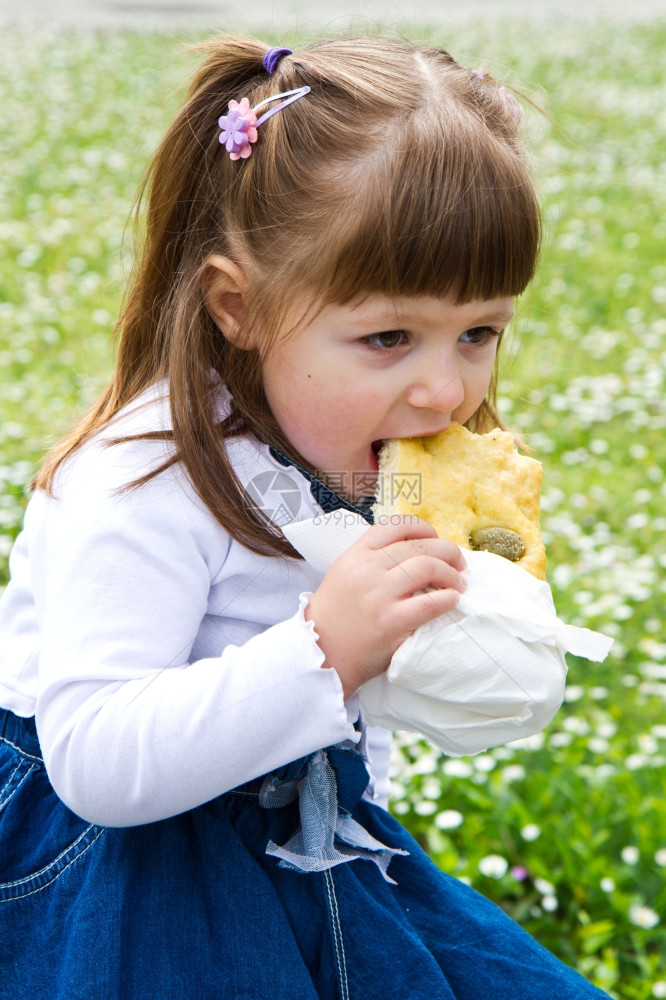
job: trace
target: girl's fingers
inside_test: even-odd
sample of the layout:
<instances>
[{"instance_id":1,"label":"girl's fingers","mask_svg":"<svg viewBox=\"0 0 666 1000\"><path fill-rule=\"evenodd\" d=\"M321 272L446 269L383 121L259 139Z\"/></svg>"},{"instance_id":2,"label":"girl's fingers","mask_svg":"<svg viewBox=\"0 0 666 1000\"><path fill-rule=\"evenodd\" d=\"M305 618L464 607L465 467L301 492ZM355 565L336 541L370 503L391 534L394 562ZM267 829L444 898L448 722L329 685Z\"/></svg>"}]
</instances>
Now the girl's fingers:
<instances>
[{"instance_id":1,"label":"girl's fingers","mask_svg":"<svg viewBox=\"0 0 666 1000\"><path fill-rule=\"evenodd\" d=\"M387 571L386 582L387 593L394 599L404 598L418 591L430 588L441 590L451 589L461 593L466 589L466 583L461 573L447 562L441 559L424 555L414 557L395 564Z\"/></svg>"},{"instance_id":2,"label":"girl's fingers","mask_svg":"<svg viewBox=\"0 0 666 1000\"><path fill-rule=\"evenodd\" d=\"M392 518L390 524L380 523L374 524L362 537L361 542L372 549L380 549L399 541L411 539L427 538L434 539L438 537L434 528L426 522L415 517L407 517L395 524Z\"/></svg>"},{"instance_id":3,"label":"girl's fingers","mask_svg":"<svg viewBox=\"0 0 666 1000\"><path fill-rule=\"evenodd\" d=\"M458 602L460 595L457 591L450 589L443 590L432 590L415 594L397 604L394 609L396 624L404 629L406 636L413 633L419 627L454 609Z\"/></svg>"},{"instance_id":4,"label":"girl's fingers","mask_svg":"<svg viewBox=\"0 0 666 1000\"><path fill-rule=\"evenodd\" d=\"M466 568L465 559L459 547L452 541L437 537L402 540L385 546L381 550L389 562L395 565L420 555L433 557L450 565L460 572Z\"/></svg>"},{"instance_id":5,"label":"girl's fingers","mask_svg":"<svg viewBox=\"0 0 666 1000\"><path fill-rule=\"evenodd\" d=\"M465 569L466 563L460 548L450 540L438 536L434 528L426 522L414 517L408 517L398 523L373 525L357 544L375 551L380 550L385 553L390 562L400 563L419 554L425 554L437 557L453 566L461 572Z\"/></svg>"}]
</instances>

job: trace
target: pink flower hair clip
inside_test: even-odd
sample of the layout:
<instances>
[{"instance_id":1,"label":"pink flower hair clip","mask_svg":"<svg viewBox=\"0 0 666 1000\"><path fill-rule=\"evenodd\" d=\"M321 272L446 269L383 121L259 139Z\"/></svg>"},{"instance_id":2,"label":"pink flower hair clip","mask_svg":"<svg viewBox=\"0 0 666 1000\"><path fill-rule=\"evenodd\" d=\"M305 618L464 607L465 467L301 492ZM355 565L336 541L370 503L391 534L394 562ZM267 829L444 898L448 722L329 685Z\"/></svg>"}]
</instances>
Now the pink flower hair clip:
<instances>
[{"instance_id":1,"label":"pink flower hair clip","mask_svg":"<svg viewBox=\"0 0 666 1000\"><path fill-rule=\"evenodd\" d=\"M506 86L499 86L498 91L502 96L514 117L517 121L521 121L522 113L520 105L511 91ZM487 79L487 75L482 71L475 69L471 70L472 75L481 80Z\"/></svg>"},{"instance_id":2,"label":"pink flower hair clip","mask_svg":"<svg viewBox=\"0 0 666 1000\"><path fill-rule=\"evenodd\" d=\"M503 96L516 121L521 121L522 113L520 105L511 91L504 86L502 86L498 89Z\"/></svg>"},{"instance_id":3,"label":"pink flower hair clip","mask_svg":"<svg viewBox=\"0 0 666 1000\"><path fill-rule=\"evenodd\" d=\"M252 154L252 144L256 143L258 136L257 128L273 115L310 92L309 85L300 88L278 94L262 101L251 109L247 98L242 98L240 102L233 100L229 102L227 114L220 117L218 123L220 129L219 142L225 146L231 160L246 159ZM256 113L264 106L278 100L281 102L258 118Z\"/></svg>"}]
</instances>

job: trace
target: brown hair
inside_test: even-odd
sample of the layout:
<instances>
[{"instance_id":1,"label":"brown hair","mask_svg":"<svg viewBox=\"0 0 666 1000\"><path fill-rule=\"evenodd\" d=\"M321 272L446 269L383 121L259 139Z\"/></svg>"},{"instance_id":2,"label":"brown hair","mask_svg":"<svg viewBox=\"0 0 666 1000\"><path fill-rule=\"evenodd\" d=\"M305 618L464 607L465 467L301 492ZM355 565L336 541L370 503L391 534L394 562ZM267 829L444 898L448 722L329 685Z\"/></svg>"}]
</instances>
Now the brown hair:
<instances>
[{"instance_id":1,"label":"brown hair","mask_svg":"<svg viewBox=\"0 0 666 1000\"><path fill-rule=\"evenodd\" d=\"M261 64L268 47L257 41L222 34L199 46L208 56L195 74L182 107L152 161L139 199L148 194L143 245L118 323L119 351L115 375L100 401L48 457L34 484L49 491L59 464L124 406L157 381L168 378L174 457L133 485L139 485L177 461L182 462L199 496L231 536L263 555L293 550L249 501L227 458L224 440L227 435L250 432L296 458L263 398L259 352L239 349L224 338L206 310L201 282L208 258L215 252L249 264L252 281L245 323L269 346L280 332L289 306L301 291L315 296L315 305L344 304L359 294L455 296L458 303L520 294L533 276L540 240L539 210L519 134L515 100L496 81L460 66L445 50L377 37L345 38L317 42L281 59L272 77ZM312 92L262 125L250 159L232 162L219 140L217 122L231 100L247 97L252 107L266 98L307 84ZM498 425L493 388L470 424L478 431ZM234 399L231 415L221 425L217 411L220 380Z\"/></svg>"}]
</instances>

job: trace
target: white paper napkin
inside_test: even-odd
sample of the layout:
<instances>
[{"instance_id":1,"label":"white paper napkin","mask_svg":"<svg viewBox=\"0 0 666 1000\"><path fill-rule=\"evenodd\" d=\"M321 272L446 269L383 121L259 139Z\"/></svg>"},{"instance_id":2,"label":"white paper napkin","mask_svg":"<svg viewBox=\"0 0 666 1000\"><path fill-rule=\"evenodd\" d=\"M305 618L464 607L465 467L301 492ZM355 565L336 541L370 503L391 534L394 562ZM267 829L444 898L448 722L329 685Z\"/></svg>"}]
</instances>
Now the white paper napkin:
<instances>
[{"instance_id":1,"label":"white paper napkin","mask_svg":"<svg viewBox=\"0 0 666 1000\"><path fill-rule=\"evenodd\" d=\"M613 641L598 632L565 624L557 618L549 586L515 564L493 553L464 551L468 587L453 611L445 612L420 628L397 649L387 672L362 686L358 695L367 724L420 732L447 754L457 756L481 752L492 746L538 732L550 721L562 703L566 673L565 651L593 660L604 660ZM322 573L369 528L361 516L342 510L285 526L283 531L291 543L313 567Z\"/></svg>"}]
</instances>

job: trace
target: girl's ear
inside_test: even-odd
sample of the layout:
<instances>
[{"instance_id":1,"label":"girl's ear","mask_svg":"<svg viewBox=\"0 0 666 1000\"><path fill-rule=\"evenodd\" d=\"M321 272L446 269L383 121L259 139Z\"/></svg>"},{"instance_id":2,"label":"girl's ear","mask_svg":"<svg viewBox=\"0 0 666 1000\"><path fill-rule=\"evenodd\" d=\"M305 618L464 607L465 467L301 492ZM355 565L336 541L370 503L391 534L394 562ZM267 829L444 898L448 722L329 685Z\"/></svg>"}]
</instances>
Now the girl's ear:
<instances>
[{"instance_id":1,"label":"girl's ear","mask_svg":"<svg viewBox=\"0 0 666 1000\"><path fill-rule=\"evenodd\" d=\"M247 310L246 302L249 291L249 282L242 267L230 259L219 254L213 254L208 258L203 272L202 283L205 304L209 314L226 339L239 348L250 349L256 346L244 328L244 322Z\"/></svg>"}]
</instances>

